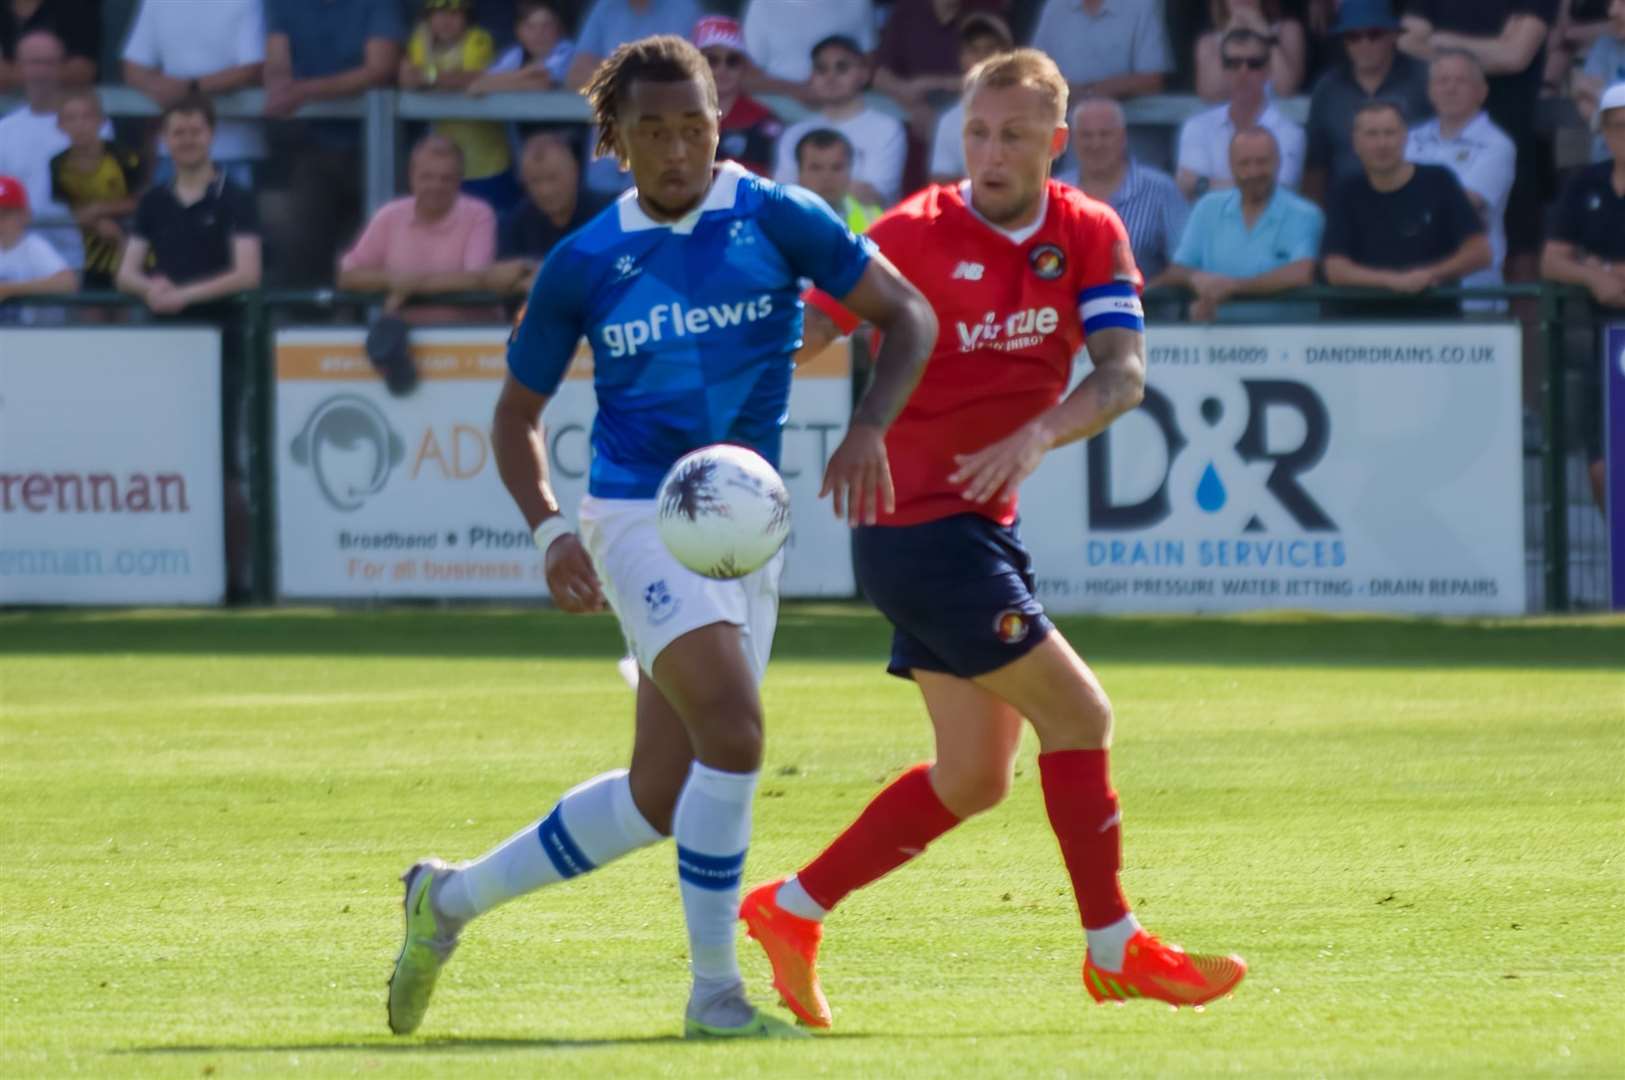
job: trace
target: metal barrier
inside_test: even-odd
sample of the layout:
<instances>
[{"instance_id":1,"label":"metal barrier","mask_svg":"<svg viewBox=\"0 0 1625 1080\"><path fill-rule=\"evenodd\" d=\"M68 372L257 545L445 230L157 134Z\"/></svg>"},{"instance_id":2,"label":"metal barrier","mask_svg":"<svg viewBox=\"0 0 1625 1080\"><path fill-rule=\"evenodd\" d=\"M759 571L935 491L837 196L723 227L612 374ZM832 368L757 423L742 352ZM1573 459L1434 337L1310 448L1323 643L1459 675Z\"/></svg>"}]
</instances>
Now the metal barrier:
<instances>
[{"instance_id":1,"label":"metal barrier","mask_svg":"<svg viewBox=\"0 0 1625 1080\"><path fill-rule=\"evenodd\" d=\"M1525 359L1543 362L1543 410L1539 443L1525 446L1526 544L1536 562L1531 568L1528 610L1564 611L1606 600L1605 569L1588 564L1585 551L1605 544L1604 526L1584 487L1584 462L1574 455L1583 447L1569 398L1600 360L1595 347L1575 347L1571 334L1589 342L1602 317L1585 292L1545 283L1489 289L1436 289L1421 297L1408 298L1377 290L1316 287L1283 294L1265 301L1239 301L1238 307L1258 303L1319 303L1379 301L1394 307L1447 299L1534 301L1539 354ZM236 344L246 364L249 502L254 540L254 600L263 603L272 601L276 531L273 476L274 398L271 335L282 314L294 309L334 316L348 308L360 312L379 303L381 296L328 290L298 291L256 291L237 297ZM137 300L120 294L81 293L72 295L17 298L13 303L36 308L112 307L145 312ZM486 292L415 298L414 303L489 305L514 299ZM1146 296L1148 304L1184 304L1189 295L1180 290L1155 290ZM1579 596L1572 570L1578 561L1586 572ZM853 377L860 381L868 373L859 365ZM1579 560L1572 544L1583 541Z\"/></svg>"}]
</instances>

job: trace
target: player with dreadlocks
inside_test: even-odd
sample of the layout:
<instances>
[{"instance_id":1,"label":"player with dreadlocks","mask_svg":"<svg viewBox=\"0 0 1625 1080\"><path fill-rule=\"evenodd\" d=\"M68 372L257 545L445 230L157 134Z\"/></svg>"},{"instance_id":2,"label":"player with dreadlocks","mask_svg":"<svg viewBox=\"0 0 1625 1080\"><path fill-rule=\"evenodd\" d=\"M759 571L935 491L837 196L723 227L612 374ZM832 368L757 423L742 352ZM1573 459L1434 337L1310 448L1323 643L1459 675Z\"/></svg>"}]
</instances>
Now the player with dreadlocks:
<instances>
[{"instance_id":1,"label":"player with dreadlocks","mask_svg":"<svg viewBox=\"0 0 1625 1080\"><path fill-rule=\"evenodd\" d=\"M678 565L657 537L655 495L675 459L698 447L723 442L745 445L777 464L796 350L804 337L800 279L809 279L886 332L873 382L823 477L837 514L855 523L894 509L884 434L905 403L935 342L936 322L928 303L871 244L848 231L815 196L716 161L719 125L716 88L703 54L679 37L659 35L622 45L601 65L586 91L600 131L598 150L629 167L635 187L551 251L509 345L507 377L494 414L492 441L501 476L537 539L553 601L568 613L614 609L639 668L631 767L604 773L565 792L549 812L471 863L420 860L405 873L406 936L389 986L390 1029L405 1034L419 1027L439 972L469 921L512 898L588 872L669 835L676 840L678 881L688 930L693 980L684 1026L689 1037L779 1035L796 1029L755 1009L745 995L736 957L735 921L762 747L762 709L758 690L775 630L781 557L736 582L706 579ZM597 407L589 488L572 526L550 488L541 415L584 335L592 346Z\"/></svg>"}]
</instances>

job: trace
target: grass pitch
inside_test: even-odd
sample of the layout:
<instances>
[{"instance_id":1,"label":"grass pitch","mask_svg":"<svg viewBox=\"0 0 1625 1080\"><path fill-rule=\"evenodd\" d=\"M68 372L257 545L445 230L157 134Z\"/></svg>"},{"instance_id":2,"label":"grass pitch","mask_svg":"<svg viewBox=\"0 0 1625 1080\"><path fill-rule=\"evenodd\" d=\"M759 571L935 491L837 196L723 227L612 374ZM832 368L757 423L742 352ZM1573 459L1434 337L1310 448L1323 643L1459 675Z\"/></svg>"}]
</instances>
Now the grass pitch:
<instances>
[{"instance_id":1,"label":"grass pitch","mask_svg":"<svg viewBox=\"0 0 1625 1080\"><path fill-rule=\"evenodd\" d=\"M383 992L401 930L397 874L422 853L469 858L545 812L564 787L625 761L631 699L614 672L619 636L610 619L479 611L0 614L0 855L6 898L0 933L0 1073L27 1076L800 1076L1621 1075L1625 1054L1625 621L1480 624L1290 618L1065 620L1064 630L1100 671L1120 715L1113 774L1125 805L1126 885L1144 922L1192 948L1243 952L1253 969L1235 996L1198 1014L1155 1006L1092 1007L1080 986L1081 931L1040 797L1029 735L1010 802L947 836L913 865L854 897L832 918L821 967L838 1023L831 1036L796 1044L686 1045L677 1038L687 981L672 852L665 845L500 909L468 932L417 1038L386 1033ZM767 685L768 747L747 881L786 871L816 852L888 777L928 754L928 730L913 687L880 673L887 630L859 607L789 607ZM766 962L747 940L742 962L758 997L769 995Z\"/></svg>"}]
</instances>

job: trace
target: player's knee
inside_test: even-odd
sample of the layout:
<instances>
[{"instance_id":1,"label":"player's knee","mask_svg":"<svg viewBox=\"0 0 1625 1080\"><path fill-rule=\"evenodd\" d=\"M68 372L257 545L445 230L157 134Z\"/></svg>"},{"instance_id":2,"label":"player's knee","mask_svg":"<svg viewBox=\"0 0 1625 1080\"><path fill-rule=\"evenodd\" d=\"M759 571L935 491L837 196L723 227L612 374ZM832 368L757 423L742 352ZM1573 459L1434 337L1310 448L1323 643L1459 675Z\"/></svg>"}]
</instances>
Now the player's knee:
<instances>
[{"instance_id":1,"label":"player's knee","mask_svg":"<svg viewBox=\"0 0 1625 1080\"><path fill-rule=\"evenodd\" d=\"M933 786L944 805L958 817L965 818L988 811L1000 804L1009 793L1011 778L1008 767L995 768L985 763L972 768L945 769L939 761L932 775Z\"/></svg>"},{"instance_id":2,"label":"player's knee","mask_svg":"<svg viewBox=\"0 0 1625 1080\"><path fill-rule=\"evenodd\" d=\"M752 696L718 703L697 723L690 726L697 759L710 767L732 772L751 772L759 768L763 750L763 721L760 703Z\"/></svg>"},{"instance_id":3,"label":"player's knee","mask_svg":"<svg viewBox=\"0 0 1625 1080\"><path fill-rule=\"evenodd\" d=\"M650 826L663 836L671 836L675 807L689 772L688 762L684 761L680 769L665 767L641 768L636 761L630 771L629 784L634 805Z\"/></svg>"}]
</instances>

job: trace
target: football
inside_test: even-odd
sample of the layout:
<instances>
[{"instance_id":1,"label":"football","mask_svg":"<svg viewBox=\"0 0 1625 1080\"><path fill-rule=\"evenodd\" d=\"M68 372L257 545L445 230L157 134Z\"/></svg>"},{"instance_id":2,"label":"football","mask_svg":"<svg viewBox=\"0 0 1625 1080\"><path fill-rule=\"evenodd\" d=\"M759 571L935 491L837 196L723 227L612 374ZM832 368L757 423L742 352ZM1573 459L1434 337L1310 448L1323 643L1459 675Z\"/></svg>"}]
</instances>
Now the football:
<instances>
[{"instance_id":1,"label":"football","mask_svg":"<svg viewBox=\"0 0 1625 1080\"><path fill-rule=\"evenodd\" d=\"M658 493L658 532L665 546L680 563L703 576L721 580L740 578L764 566L786 542L790 529L790 500L786 486L777 471L757 453L742 446L717 444L692 451L678 460L663 478Z\"/></svg>"}]
</instances>

